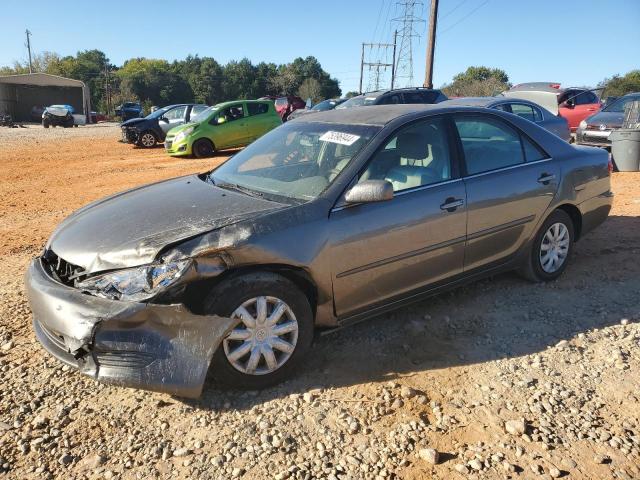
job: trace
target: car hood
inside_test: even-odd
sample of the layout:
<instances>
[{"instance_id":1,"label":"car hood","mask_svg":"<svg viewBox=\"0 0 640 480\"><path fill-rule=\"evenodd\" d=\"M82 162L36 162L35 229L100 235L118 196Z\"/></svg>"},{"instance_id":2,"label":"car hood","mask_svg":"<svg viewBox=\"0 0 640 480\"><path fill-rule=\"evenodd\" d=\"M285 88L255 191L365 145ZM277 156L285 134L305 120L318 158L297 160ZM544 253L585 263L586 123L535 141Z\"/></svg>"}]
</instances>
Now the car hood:
<instances>
[{"instance_id":1,"label":"car hood","mask_svg":"<svg viewBox=\"0 0 640 480\"><path fill-rule=\"evenodd\" d=\"M282 204L250 196L239 192L222 189L204 181L195 174L129 190L90 204L74 213L62 222L50 238L47 248L69 263L82 267L87 273L136 266L152 262L165 247L207 232L271 211L287 207Z\"/></svg>"},{"instance_id":2,"label":"car hood","mask_svg":"<svg viewBox=\"0 0 640 480\"><path fill-rule=\"evenodd\" d=\"M602 125L606 125L606 129L613 128L621 128L624 118L624 113L620 112L611 112L601 111L591 116L586 119L587 124L597 126Z\"/></svg>"},{"instance_id":3,"label":"car hood","mask_svg":"<svg viewBox=\"0 0 640 480\"><path fill-rule=\"evenodd\" d=\"M121 123L121 126L126 127L131 127L144 122L148 120L145 118L134 118L125 121Z\"/></svg>"},{"instance_id":4,"label":"car hood","mask_svg":"<svg viewBox=\"0 0 640 480\"><path fill-rule=\"evenodd\" d=\"M187 129L188 128L196 126L200 124L196 122L192 122L184 124L175 127L169 130L169 131L166 136L174 136L181 132L182 131Z\"/></svg>"}]
</instances>

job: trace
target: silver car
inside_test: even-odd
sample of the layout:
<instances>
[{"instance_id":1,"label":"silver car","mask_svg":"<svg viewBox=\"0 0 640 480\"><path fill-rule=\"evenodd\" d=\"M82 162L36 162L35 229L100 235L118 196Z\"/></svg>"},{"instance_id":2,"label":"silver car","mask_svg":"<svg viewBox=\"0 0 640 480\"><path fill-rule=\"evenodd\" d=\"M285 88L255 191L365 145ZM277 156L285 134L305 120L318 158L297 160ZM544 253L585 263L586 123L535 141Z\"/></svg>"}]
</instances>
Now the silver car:
<instances>
[{"instance_id":1,"label":"silver car","mask_svg":"<svg viewBox=\"0 0 640 480\"><path fill-rule=\"evenodd\" d=\"M611 208L610 165L605 150L572 146L528 120L497 110L436 105L396 105L328 111L302 117L272 130L213 171L176 178L126 191L86 206L62 222L25 273L36 336L45 349L65 363L100 381L194 397L200 395L208 370L218 382L251 389L267 387L286 378L310 350L315 330L340 328L481 277L515 269L534 282L554 280L566 270L575 242L606 219Z\"/></svg>"},{"instance_id":2,"label":"silver car","mask_svg":"<svg viewBox=\"0 0 640 480\"><path fill-rule=\"evenodd\" d=\"M576 133L576 143L583 145L602 147L611 147L611 142L609 136L613 130L620 129L623 123L625 108L631 102L640 100L640 93L630 93L619 98L605 107L599 112L587 118L580 123Z\"/></svg>"},{"instance_id":3,"label":"silver car","mask_svg":"<svg viewBox=\"0 0 640 480\"><path fill-rule=\"evenodd\" d=\"M509 97L499 97L467 97L452 99L442 103L446 105L475 106L489 108L508 112L535 123L556 135L566 141L570 141L571 137L569 126L565 118L555 115L546 109L535 103L528 100Z\"/></svg>"}]
</instances>

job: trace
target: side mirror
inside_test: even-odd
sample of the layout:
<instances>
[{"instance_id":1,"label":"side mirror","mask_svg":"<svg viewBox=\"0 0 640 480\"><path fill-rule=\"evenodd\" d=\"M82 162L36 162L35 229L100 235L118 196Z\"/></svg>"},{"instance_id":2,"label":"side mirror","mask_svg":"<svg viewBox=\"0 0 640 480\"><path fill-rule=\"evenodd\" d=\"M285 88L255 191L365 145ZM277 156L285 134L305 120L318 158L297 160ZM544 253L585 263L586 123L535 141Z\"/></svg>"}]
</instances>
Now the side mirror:
<instances>
[{"instance_id":1,"label":"side mirror","mask_svg":"<svg viewBox=\"0 0 640 480\"><path fill-rule=\"evenodd\" d=\"M566 108L574 108L575 104L576 103L572 100L567 100L560 105L560 106Z\"/></svg>"},{"instance_id":2,"label":"side mirror","mask_svg":"<svg viewBox=\"0 0 640 480\"><path fill-rule=\"evenodd\" d=\"M224 117L219 117L217 120L217 124L222 124L226 122L226 118Z\"/></svg>"},{"instance_id":3,"label":"side mirror","mask_svg":"<svg viewBox=\"0 0 640 480\"><path fill-rule=\"evenodd\" d=\"M161 117L160 120L166 123L169 123L169 120L167 118L163 117Z\"/></svg>"},{"instance_id":4,"label":"side mirror","mask_svg":"<svg viewBox=\"0 0 640 480\"><path fill-rule=\"evenodd\" d=\"M386 201L390 200L394 197L392 184L388 181L384 180L364 180L353 186L345 195L345 201L348 203L366 203Z\"/></svg>"}]
</instances>

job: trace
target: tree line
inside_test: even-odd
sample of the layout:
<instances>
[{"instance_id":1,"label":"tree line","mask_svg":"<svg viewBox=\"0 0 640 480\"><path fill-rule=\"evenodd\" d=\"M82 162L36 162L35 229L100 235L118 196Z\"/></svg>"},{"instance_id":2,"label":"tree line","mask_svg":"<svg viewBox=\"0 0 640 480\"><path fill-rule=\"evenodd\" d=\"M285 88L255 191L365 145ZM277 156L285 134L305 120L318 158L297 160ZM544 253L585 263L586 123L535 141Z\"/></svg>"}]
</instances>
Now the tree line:
<instances>
[{"instance_id":1,"label":"tree line","mask_svg":"<svg viewBox=\"0 0 640 480\"><path fill-rule=\"evenodd\" d=\"M286 64L261 62L255 65L247 58L222 64L211 57L188 56L184 59L171 62L162 59L136 58L129 59L120 66L112 65L104 52L95 49L78 52L75 56L61 56L52 52L45 52L35 55L32 61L33 70L83 81L89 87L93 109L105 112L124 101L139 101L146 106L193 102L212 105L228 100L258 98L262 96L296 94L304 99L311 98L315 102L328 98L340 97L341 93L338 80L330 76L315 57L297 58ZM29 73L29 64L24 62L15 62L13 66L0 68L0 75Z\"/></svg>"}]
</instances>

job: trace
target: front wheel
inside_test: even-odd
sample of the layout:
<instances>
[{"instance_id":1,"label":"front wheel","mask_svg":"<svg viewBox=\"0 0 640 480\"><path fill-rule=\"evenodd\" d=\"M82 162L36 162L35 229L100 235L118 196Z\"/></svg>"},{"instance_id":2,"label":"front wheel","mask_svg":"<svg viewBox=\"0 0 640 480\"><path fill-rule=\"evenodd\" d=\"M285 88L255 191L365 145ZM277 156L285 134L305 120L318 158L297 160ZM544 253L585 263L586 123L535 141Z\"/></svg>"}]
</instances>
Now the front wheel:
<instances>
[{"instance_id":1,"label":"front wheel","mask_svg":"<svg viewBox=\"0 0 640 480\"><path fill-rule=\"evenodd\" d=\"M205 311L235 319L237 324L215 352L211 367L212 376L221 383L235 388L252 389L266 388L282 381L288 377L309 350L313 337L313 316L309 301L305 295L294 283L278 274L262 272L235 276L224 281L211 292L205 301Z\"/></svg>"},{"instance_id":2,"label":"front wheel","mask_svg":"<svg viewBox=\"0 0 640 480\"><path fill-rule=\"evenodd\" d=\"M193 143L192 150L193 153L196 158L204 158L212 156L214 154L215 150L213 143L209 140L205 138L202 138L197 140Z\"/></svg>"},{"instance_id":3,"label":"front wheel","mask_svg":"<svg viewBox=\"0 0 640 480\"><path fill-rule=\"evenodd\" d=\"M155 136L152 132L148 131L144 131L140 136L138 142L139 145L145 148L151 148L155 146L157 142L157 140Z\"/></svg>"},{"instance_id":4,"label":"front wheel","mask_svg":"<svg viewBox=\"0 0 640 480\"><path fill-rule=\"evenodd\" d=\"M535 282L550 281L559 277L566 268L573 250L574 234L573 222L568 214L562 210L555 210L546 220L534 238L528 258L519 272L527 279Z\"/></svg>"}]
</instances>

